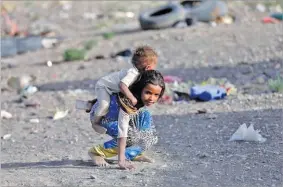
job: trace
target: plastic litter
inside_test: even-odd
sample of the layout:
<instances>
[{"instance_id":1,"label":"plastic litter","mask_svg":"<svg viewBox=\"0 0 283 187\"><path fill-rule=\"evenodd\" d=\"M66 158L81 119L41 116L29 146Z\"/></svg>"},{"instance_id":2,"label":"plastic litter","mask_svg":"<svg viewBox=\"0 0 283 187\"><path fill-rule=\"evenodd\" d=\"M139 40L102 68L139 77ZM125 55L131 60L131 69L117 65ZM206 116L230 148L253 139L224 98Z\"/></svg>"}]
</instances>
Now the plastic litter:
<instances>
[{"instance_id":1,"label":"plastic litter","mask_svg":"<svg viewBox=\"0 0 283 187\"><path fill-rule=\"evenodd\" d=\"M183 81L182 80L182 79L176 76L166 75L168 76L164 76L164 81L167 83L172 83L176 81L179 82Z\"/></svg>"},{"instance_id":2,"label":"plastic litter","mask_svg":"<svg viewBox=\"0 0 283 187\"><path fill-rule=\"evenodd\" d=\"M69 111L70 110L61 111L57 109L56 110L56 111L53 117L53 120L58 120L63 118L66 117Z\"/></svg>"},{"instance_id":3,"label":"plastic litter","mask_svg":"<svg viewBox=\"0 0 283 187\"><path fill-rule=\"evenodd\" d=\"M229 140L230 141L256 141L262 143L266 141L266 138L263 138L259 132L261 131L257 130L254 130L254 127L252 123L247 129L247 125L245 123L241 125L240 126L237 130L231 137Z\"/></svg>"},{"instance_id":4,"label":"plastic litter","mask_svg":"<svg viewBox=\"0 0 283 187\"><path fill-rule=\"evenodd\" d=\"M24 88L23 89L20 93L20 96L25 97L25 98L31 95L32 95L38 91L38 88L34 86L30 85L29 85Z\"/></svg>"},{"instance_id":5,"label":"plastic litter","mask_svg":"<svg viewBox=\"0 0 283 187\"><path fill-rule=\"evenodd\" d=\"M20 90L26 87L27 86L29 86L34 80L35 82L36 77L32 75L24 75L20 77L13 77L13 76L8 79L7 84L10 87L17 90Z\"/></svg>"},{"instance_id":6,"label":"plastic litter","mask_svg":"<svg viewBox=\"0 0 283 187\"><path fill-rule=\"evenodd\" d=\"M12 114L4 110L1 110L1 119L8 119L12 118Z\"/></svg>"},{"instance_id":7,"label":"plastic litter","mask_svg":"<svg viewBox=\"0 0 283 187\"><path fill-rule=\"evenodd\" d=\"M39 119L35 118L36 119L30 119L29 122L32 123L39 123Z\"/></svg>"},{"instance_id":8,"label":"plastic litter","mask_svg":"<svg viewBox=\"0 0 283 187\"><path fill-rule=\"evenodd\" d=\"M11 136L11 134L6 134L1 138L5 140L6 140L10 138Z\"/></svg>"},{"instance_id":9,"label":"plastic litter","mask_svg":"<svg viewBox=\"0 0 283 187\"><path fill-rule=\"evenodd\" d=\"M190 90L190 98L193 99L204 101L216 100L225 98L227 94L225 88L219 86L211 85L207 85L203 86L193 86Z\"/></svg>"}]
</instances>

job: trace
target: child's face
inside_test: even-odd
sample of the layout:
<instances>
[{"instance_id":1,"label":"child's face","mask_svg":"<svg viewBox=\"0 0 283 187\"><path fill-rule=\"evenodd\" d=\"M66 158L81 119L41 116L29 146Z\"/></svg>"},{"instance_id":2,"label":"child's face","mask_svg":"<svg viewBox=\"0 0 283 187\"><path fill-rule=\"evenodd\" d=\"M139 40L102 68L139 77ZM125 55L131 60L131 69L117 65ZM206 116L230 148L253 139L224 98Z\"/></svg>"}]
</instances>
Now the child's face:
<instances>
[{"instance_id":1,"label":"child's face","mask_svg":"<svg viewBox=\"0 0 283 187\"><path fill-rule=\"evenodd\" d=\"M157 102L160 96L160 94L162 90L162 89L159 85L147 84L143 89L141 95L141 99L144 105L146 106L150 106Z\"/></svg>"}]
</instances>

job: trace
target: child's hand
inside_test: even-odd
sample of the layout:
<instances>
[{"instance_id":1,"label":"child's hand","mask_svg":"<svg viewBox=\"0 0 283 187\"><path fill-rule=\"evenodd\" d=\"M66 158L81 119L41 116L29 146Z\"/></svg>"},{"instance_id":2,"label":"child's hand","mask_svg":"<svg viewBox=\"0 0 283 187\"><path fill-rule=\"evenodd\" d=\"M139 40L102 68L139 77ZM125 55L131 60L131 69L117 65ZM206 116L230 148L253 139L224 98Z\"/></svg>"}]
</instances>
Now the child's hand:
<instances>
[{"instance_id":1,"label":"child's hand","mask_svg":"<svg viewBox=\"0 0 283 187\"><path fill-rule=\"evenodd\" d=\"M134 97L133 96L130 100L133 106L135 106L137 103L137 99Z\"/></svg>"},{"instance_id":2,"label":"child's hand","mask_svg":"<svg viewBox=\"0 0 283 187\"><path fill-rule=\"evenodd\" d=\"M120 160L119 159L118 164L121 169L127 170L127 169L131 170L135 169L135 166L132 164L130 164L132 163L126 160Z\"/></svg>"}]
</instances>

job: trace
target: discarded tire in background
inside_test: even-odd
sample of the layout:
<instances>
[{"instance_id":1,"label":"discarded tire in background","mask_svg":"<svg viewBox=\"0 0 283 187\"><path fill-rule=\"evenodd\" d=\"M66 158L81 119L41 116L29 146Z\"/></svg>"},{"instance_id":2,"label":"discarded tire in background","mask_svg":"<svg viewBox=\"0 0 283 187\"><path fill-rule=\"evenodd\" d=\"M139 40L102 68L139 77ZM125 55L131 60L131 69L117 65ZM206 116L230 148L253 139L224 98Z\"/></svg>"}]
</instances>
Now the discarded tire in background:
<instances>
[{"instance_id":1,"label":"discarded tire in background","mask_svg":"<svg viewBox=\"0 0 283 187\"><path fill-rule=\"evenodd\" d=\"M156 8L144 12L140 14L139 19L140 24L142 29L146 30L151 29L158 29L171 27L175 24L180 21L184 21L186 13L185 9L179 4L177 3L169 3L169 4Z\"/></svg>"}]
</instances>

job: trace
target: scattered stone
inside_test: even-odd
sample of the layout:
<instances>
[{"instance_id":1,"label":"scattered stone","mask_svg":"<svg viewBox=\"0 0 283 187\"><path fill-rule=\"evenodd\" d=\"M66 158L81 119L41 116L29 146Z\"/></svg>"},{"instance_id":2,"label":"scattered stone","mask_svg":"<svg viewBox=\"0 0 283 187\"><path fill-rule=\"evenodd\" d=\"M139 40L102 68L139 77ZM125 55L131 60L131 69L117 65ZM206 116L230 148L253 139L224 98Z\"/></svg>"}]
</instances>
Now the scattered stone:
<instances>
[{"instance_id":1,"label":"scattered stone","mask_svg":"<svg viewBox=\"0 0 283 187\"><path fill-rule=\"evenodd\" d=\"M265 81L264 77L261 76L256 79L256 80L258 84L264 84L265 82Z\"/></svg>"},{"instance_id":2,"label":"scattered stone","mask_svg":"<svg viewBox=\"0 0 283 187\"><path fill-rule=\"evenodd\" d=\"M12 114L4 110L1 110L1 119L8 119L12 118Z\"/></svg>"},{"instance_id":3,"label":"scattered stone","mask_svg":"<svg viewBox=\"0 0 283 187\"><path fill-rule=\"evenodd\" d=\"M128 176L124 176L119 179L121 179L126 180L124 179L129 179L129 177Z\"/></svg>"},{"instance_id":4,"label":"scattered stone","mask_svg":"<svg viewBox=\"0 0 283 187\"><path fill-rule=\"evenodd\" d=\"M205 158L209 156L207 153L198 153L197 156L201 159Z\"/></svg>"},{"instance_id":5,"label":"scattered stone","mask_svg":"<svg viewBox=\"0 0 283 187\"><path fill-rule=\"evenodd\" d=\"M39 123L39 119L35 118L36 119L30 119L29 122L32 123Z\"/></svg>"},{"instance_id":6,"label":"scattered stone","mask_svg":"<svg viewBox=\"0 0 283 187\"><path fill-rule=\"evenodd\" d=\"M11 134L6 134L1 138L5 140L6 140L11 138Z\"/></svg>"},{"instance_id":7,"label":"scattered stone","mask_svg":"<svg viewBox=\"0 0 283 187\"><path fill-rule=\"evenodd\" d=\"M199 114L203 114L208 112L207 109L203 108L204 109L198 109L197 112Z\"/></svg>"}]
</instances>

